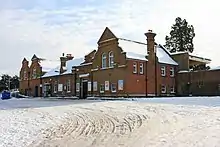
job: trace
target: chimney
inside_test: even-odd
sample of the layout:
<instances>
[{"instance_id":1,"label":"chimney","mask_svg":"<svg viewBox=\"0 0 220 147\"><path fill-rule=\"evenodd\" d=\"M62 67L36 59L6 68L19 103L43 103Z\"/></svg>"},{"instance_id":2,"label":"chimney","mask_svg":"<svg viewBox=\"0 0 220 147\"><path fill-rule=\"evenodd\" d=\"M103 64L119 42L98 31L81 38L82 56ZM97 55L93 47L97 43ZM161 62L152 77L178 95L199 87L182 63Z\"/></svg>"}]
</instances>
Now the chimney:
<instances>
[{"instance_id":1,"label":"chimney","mask_svg":"<svg viewBox=\"0 0 220 147\"><path fill-rule=\"evenodd\" d=\"M146 82L147 90L147 94L152 95L153 95L157 96L158 88L157 79L158 75L157 68L158 70L157 64L158 62L156 54L155 42L155 38L156 34L151 30L149 30L145 35L147 38L147 60L148 58L147 65L147 69L146 73L147 83Z\"/></svg>"},{"instance_id":2,"label":"chimney","mask_svg":"<svg viewBox=\"0 0 220 147\"><path fill-rule=\"evenodd\" d=\"M60 67L60 73L66 72L65 71L66 63L67 59L68 58L64 56L64 52L62 55L62 57L60 57L61 66Z\"/></svg>"},{"instance_id":3,"label":"chimney","mask_svg":"<svg viewBox=\"0 0 220 147\"><path fill-rule=\"evenodd\" d=\"M151 57L155 54L155 38L156 34L155 33L154 34L152 30L148 30L147 34L146 32L145 35L147 38L147 46L148 56Z\"/></svg>"},{"instance_id":4,"label":"chimney","mask_svg":"<svg viewBox=\"0 0 220 147\"><path fill-rule=\"evenodd\" d=\"M66 55L67 61L74 59L72 58L75 58L71 55L73 54L68 54Z\"/></svg>"}]
</instances>

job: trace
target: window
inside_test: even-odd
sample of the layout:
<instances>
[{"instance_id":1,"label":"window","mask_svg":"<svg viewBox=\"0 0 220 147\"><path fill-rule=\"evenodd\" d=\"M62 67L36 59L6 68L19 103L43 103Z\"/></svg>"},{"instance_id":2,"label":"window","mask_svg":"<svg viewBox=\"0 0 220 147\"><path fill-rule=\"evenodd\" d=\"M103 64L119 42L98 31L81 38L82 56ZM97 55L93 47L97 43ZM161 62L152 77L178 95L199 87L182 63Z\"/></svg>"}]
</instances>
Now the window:
<instances>
[{"instance_id":1,"label":"window","mask_svg":"<svg viewBox=\"0 0 220 147\"><path fill-rule=\"evenodd\" d=\"M26 80L27 80L27 73L25 69L23 76L23 79Z\"/></svg>"},{"instance_id":2,"label":"window","mask_svg":"<svg viewBox=\"0 0 220 147\"><path fill-rule=\"evenodd\" d=\"M70 79L68 80L67 81L67 92L71 92L71 83Z\"/></svg>"},{"instance_id":3,"label":"window","mask_svg":"<svg viewBox=\"0 0 220 147\"><path fill-rule=\"evenodd\" d=\"M171 86L170 91L170 93L175 93L175 89L174 86Z\"/></svg>"},{"instance_id":4,"label":"window","mask_svg":"<svg viewBox=\"0 0 220 147\"><path fill-rule=\"evenodd\" d=\"M100 84L100 93L104 93L105 87L105 85L104 84Z\"/></svg>"},{"instance_id":5,"label":"window","mask_svg":"<svg viewBox=\"0 0 220 147\"><path fill-rule=\"evenodd\" d=\"M133 64L133 73L137 73L137 63L135 61Z\"/></svg>"},{"instance_id":6,"label":"window","mask_svg":"<svg viewBox=\"0 0 220 147\"><path fill-rule=\"evenodd\" d=\"M93 91L97 91L97 82L95 82L97 81L93 82Z\"/></svg>"},{"instance_id":7,"label":"window","mask_svg":"<svg viewBox=\"0 0 220 147\"><path fill-rule=\"evenodd\" d=\"M114 93L116 92L117 87L115 83L112 83L111 86L111 92Z\"/></svg>"},{"instance_id":8,"label":"window","mask_svg":"<svg viewBox=\"0 0 220 147\"><path fill-rule=\"evenodd\" d=\"M34 68L32 74L32 78L35 79L37 78L36 69L37 68Z\"/></svg>"},{"instance_id":9,"label":"window","mask_svg":"<svg viewBox=\"0 0 220 147\"><path fill-rule=\"evenodd\" d=\"M114 55L112 51L109 53L109 67L114 67Z\"/></svg>"},{"instance_id":10,"label":"window","mask_svg":"<svg viewBox=\"0 0 220 147\"><path fill-rule=\"evenodd\" d=\"M161 93L166 93L166 87L167 86L163 85L161 87Z\"/></svg>"},{"instance_id":11,"label":"window","mask_svg":"<svg viewBox=\"0 0 220 147\"><path fill-rule=\"evenodd\" d=\"M174 67L170 67L170 76L173 77L174 77Z\"/></svg>"},{"instance_id":12,"label":"window","mask_svg":"<svg viewBox=\"0 0 220 147\"><path fill-rule=\"evenodd\" d=\"M166 76L166 70L165 66L162 66L161 69L161 76Z\"/></svg>"},{"instance_id":13,"label":"window","mask_svg":"<svg viewBox=\"0 0 220 147\"><path fill-rule=\"evenodd\" d=\"M76 91L79 92L80 90L80 83L76 83Z\"/></svg>"},{"instance_id":14,"label":"window","mask_svg":"<svg viewBox=\"0 0 220 147\"><path fill-rule=\"evenodd\" d=\"M58 85L57 81L55 81L54 84L54 93L57 93Z\"/></svg>"},{"instance_id":15,"label":"window","mask_svg":"<svg viewBox=\"0 0 220 147\"><path fill-rule=\"evenodd\" d=\"M140 74L143 74L144 72L144 68L143 63L140 63Z\"/></svg>"},{"instance_id":16,"label":"window","mask_svg":"<svg viewBox=\"0 0 220 147\"><path fill-rule=\"evenodd\" d=\"M106 68L107 64L106 65L107 59L106 54L104 52L102 55L102 68Z\"/></svg>"}]
</instances>

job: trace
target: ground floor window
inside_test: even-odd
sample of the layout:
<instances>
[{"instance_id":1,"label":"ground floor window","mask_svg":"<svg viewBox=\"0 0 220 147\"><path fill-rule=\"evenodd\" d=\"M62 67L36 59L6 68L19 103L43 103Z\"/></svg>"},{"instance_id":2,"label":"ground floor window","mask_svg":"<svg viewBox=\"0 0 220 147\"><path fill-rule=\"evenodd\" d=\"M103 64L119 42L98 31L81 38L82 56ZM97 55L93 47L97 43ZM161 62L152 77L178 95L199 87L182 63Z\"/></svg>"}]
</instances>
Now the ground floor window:
<instances>
[{"instance_id":1,"label":"ground floor window","mask_svg":"<svg viewBox=\"0 0 220 147\"><path fill-rule=\"evenodd\" d=\"M115 93L117 88L116 84L114 83L112 83L111 86L111 92Z\"/></svg>"},{"instance_id":2,"label":"ground floor window","mask_svg":"<svg viewBox=\"0 0 220 147\"><path fill-rule=\"evenodd\" d=\"M80 83L76 83L76 91L79 92L80 90Z\"/></svg>"},{"instance_id":3,"label":"ground floor window","mask_svg":"<svg viewBox=\"0 0 220 147\"><path fill-rule=\"evenodd\" d=\"M97 82L93 82L93 91L97 91Z\"/></svg>"},{"instance_id":4,"label":"ground floor window","mask_svg":"<svg viewBox=\"0 0 220 147\"><path fill-rule=\"evenodd\" d=\"M54 93L57 93L58 87L57 81L55 81L54 83L53 90L54 88Z\"/></svg>"},{"instance_id":5,"label":"ground floor window","mask_svg":"<svg viewBox=\"0 0 220 147\"><path fill-rule=\"evenodd\" d=\"M67 80L67 92L71 92L71 81L69 80Z\"/></svg>"},{"instance_id":6,"label":"ground floor window","mask_svg":"<svg viewBox=\"0 0 220 147\"><path fill-rule=\"evenodd\" d=\"M100 93L104 93L105 87L105 85L104 84L100 84Z\"/></svg>"},{"instance_id":7,"label":"ground floor window","mask_svg":"<svg viewBox=\"0 0 220 147\"><path fill-rule=\"evenodd\" d=\"M161 85L161 93L166 93L166 86L165 85Z\"/></svg>"},{"instance_id":8,"label":"ground floor window","mask_svg":"<svg viewBox=\"0 0 220 147\"><path fill-rule=\"evenodd\" d=\"M175 93L175 89L174 86L171 86L170 91L170 93Z\"/></svg>"}]
</instances>

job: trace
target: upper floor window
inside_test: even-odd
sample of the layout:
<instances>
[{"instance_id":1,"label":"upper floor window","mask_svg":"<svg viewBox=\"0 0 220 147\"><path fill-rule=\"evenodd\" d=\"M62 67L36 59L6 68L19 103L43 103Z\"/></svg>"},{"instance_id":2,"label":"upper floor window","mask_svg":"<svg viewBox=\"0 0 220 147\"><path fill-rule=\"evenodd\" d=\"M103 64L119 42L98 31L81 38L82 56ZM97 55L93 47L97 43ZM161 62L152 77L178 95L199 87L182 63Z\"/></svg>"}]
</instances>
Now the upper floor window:
<instances>
[{"instance_id":1,"label":"upper floor window","mask_svg":"<svg viewBox=\"0 0 220 147\"><path fill-rule=\"evenodd\" d=\"M34 68L32 74L32 78L35 79L37 78L36 68Z\"/></svg>"},{"instance_id":2,"label":"upper floor window","mask_svg":"<svg viewBox=\"0 0 220 147\"><path fill-rule=\"evenodd\" d=\"M106 53L103 53L102 56L102 68L106 68L107 64L107 58Z\"/></svg>"},{"instance_id":3,"label":"upper floor window","mask_svg":"<svg viewBox=\"0 0 220 147\"><path fill-rule=\"evenodd\" d=\"M133 73L137 73L137 63L135 61L133 64Z\"/></svg>"},{"instance_id":4,"label":"upper floor window","mask_svg":"<svg viewBox=\"0 0 220 147\"><path fill-rule=\"evenodd\" d=\"M170 67L170 76L173 77L174 77L174 67Z\"/></svg>"},{"instance_id":5,"label":"upper floor window","mask_svg":"<svg viewBox=\"0 0 220 147\"><path fill-rule=\"evenodd\" d=\"M144 72L144 67L143 63L140 63L140 74L143 74Z\"/></svg>"},{"instance_id":6,"label":"upper floor window","mask_svg":"<svg viewBox=\"0 0 220 147\"><path fill-rule=\"evenodd\" d=\"M27 80L27 71L25 70L23 74L23 80Z\"/></svg>"},{"instance_id":7,"label":"upper floor window","mask_svg":"<svg viewBox=\"0 0 220 147\"><path fill-rule=\"evenodd\" d=\"M167 67L163 66L161 68L161 76L166 76L166 68Z\"/></svg>"},{"instance_id":8,"label":"upper floor window","mask_svg":"<svg viewBox=\"0 0 220 147\"><path fill-rule=\"evenodd\" d=\"M112 51L109 53L109 67L113 67L114 65L114 55Z\"/></svg>"}]
</instances>

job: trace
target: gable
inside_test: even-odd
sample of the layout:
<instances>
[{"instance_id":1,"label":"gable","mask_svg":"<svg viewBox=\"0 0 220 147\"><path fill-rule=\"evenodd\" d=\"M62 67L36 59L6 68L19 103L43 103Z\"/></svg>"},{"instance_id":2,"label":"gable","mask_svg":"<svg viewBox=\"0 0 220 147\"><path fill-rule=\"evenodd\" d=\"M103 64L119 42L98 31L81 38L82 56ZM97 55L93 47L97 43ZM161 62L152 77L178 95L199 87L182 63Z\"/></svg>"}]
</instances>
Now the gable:
<instances>
[{"instance_id":1,"label":"gable","mask_svg":"<svg viewBox=\"0 0 220 147\"><path fill-rule=\"evenodd\" d=\"M98 43L102 43L101 42L106 40L111 39L117 38L113 33L108 27L106 27L99 40L98 39Z\"/></svg>"}]
</instances>

